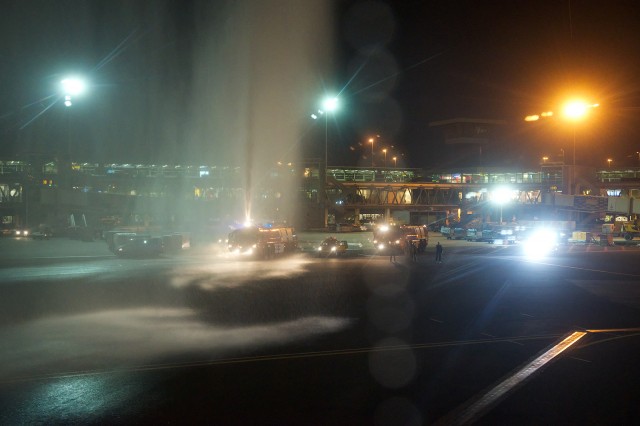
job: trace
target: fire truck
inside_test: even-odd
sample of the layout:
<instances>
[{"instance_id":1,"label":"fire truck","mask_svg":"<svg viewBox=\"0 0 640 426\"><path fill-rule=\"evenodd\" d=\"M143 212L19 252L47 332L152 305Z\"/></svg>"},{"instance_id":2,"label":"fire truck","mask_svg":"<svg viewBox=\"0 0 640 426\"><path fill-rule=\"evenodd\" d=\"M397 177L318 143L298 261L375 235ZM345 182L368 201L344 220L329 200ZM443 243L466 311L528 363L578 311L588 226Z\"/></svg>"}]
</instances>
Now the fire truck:
<instances>
[{"instance_id":1,"label":"fire truck","mask_svg":"<svg viewBox=\"0 0 640 426\"><path fill-rule=\"evenodd\" d=\"M423 253L428 245L428 230L426 225L418 226L410 225L406 225L400 227L403 233L404 233L405 249L407 249L409 244L414 244L417 246L418 252Z\"/></svg>"},{"instance_id":2,"label":"fire truck","mask_svg":"<svg viewBox=\"0 0 640 426\"><path fill-rule=\"evenodd\" d=\"M391 251L391 250L408 252L412 244L415 244L419 252L424 252L428 244L428 230L426 226L384 224L375 227L373 231L373 242L375 247L380 251Z\"/></svg>"},{"instance_id":3,"label":"fire truck","mask_svg":"<svg viewBox=\"0 0 640 426\"><path fill-rule=\"evenodd\" d=\"M230 253L243 256L261 259L269 259L281 255L298 251L298 243L296 234L294 228L282 226L251 226L232 231L228 237L228 248Z\"/></svg>"}]
</instances>

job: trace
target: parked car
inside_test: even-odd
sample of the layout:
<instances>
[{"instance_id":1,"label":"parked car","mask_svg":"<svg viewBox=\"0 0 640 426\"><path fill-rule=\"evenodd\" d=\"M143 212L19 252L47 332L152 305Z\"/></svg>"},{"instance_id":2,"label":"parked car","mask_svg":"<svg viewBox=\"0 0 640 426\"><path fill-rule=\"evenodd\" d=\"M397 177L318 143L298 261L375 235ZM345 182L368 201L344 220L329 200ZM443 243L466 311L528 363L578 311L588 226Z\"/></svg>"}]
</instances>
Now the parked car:
<instances>
[{"instance_id":1,"label":"parked car","mask_svg":"<svg viewBox=\"0 0 640 426\"><path fill-rule=\"evenodd\" d=\"M29 234L32 239L41 240L46 240L50 239L53 235L53 234L50 228L46 228L42 229L37 229L33 231Z\"/></svg>"},{"instance_id":2,"label":"parked car","mask_svg":"<svg viewBox=\"0 0 640 426\"><path fill-rule=\"evenodd\" d=\"M162 238L157 237L139 236L132 236L116 248L115 253L118 257L127 258L148 258L160 256L164 250Z\"/></svg>"}]
</instances>

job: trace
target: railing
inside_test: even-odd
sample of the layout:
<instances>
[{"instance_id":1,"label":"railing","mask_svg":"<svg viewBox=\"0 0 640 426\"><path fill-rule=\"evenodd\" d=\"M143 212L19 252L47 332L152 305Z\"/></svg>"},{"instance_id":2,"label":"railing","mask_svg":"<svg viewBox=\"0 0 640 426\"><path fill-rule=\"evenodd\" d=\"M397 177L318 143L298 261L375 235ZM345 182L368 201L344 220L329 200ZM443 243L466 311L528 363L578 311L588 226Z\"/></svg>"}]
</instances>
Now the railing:
<instances>
[{"instance_id":1,"label":"railing","mask_svg":"<svg viewBox=\"0 0 640 426\"><path fill-rule=\"evenodd\" d=\"M8 175L12 174L21 173L27 171L30 166L29 164L21 161L0 161L0 175Z\"/></svg>"}]
</instances>

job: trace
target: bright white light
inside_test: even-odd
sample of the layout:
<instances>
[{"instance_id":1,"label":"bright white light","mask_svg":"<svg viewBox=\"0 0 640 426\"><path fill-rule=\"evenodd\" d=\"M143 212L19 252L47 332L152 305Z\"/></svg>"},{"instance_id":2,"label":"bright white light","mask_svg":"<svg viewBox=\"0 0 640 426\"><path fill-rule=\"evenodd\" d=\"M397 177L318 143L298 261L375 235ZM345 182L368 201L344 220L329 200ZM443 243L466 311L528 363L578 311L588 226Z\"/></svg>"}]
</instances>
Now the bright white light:
<instances>
[{"instance_id":1,"label":"bright white light","mask_svg":"<svg viewBox=\"0 0 640 426\"><path fill-rule=\"evenodd\" d=\"M379 244L378 247L379 250L383 250L385 247L385 245L383 244Z\"/></svg>"},{"instance_id":2,"label":"bright white light","mask_svg":"<svg viewBox=\"0 0 640 426\"><path fill-rule=\"evenodd\" d=\"M315 114L311 114L311 118L314 119L314 120L318 118L319 117Z\"/></svg>"},{"instance_id":3,"label":"bright white light","mask_svg":"<svg viewBox=\"0 0 640 426\"><path fill-rule=\"evenodd\" d=\"M524 243L523 248L525 255L533 259L538 259L543 258L554 252L557 248L558 244L558 236L556 232L546 229L542 229L533 233Z\"/></svg>"},{"instance_id":4,"label":"bright white light","mask_svg":"<svg viewBox=\"0 0 640 426\"><path fill-rule=\"evenodd\" d=\"M339 106L339 102L337 97L329 97L324 100L322 104L324 110L331 112L331 111L335 111Z\"/></svg>"},{"instance_id":5,"label":"bright white light","mask_svg":"<svg viewBox=\"0 0 640 426\"><path fill-rule=\"evenodd\" d=\"M573 119L579 119L586 115L587 111L589 107L585 102L581 101L573 101L564 106L564 113L568 118Z\"/></svg>"},{"instance_id":6,"label":"bright white light","mask_svg":"<svg viewBox=\"0 0 640 426\"><path fill-rule=\"evenodd\" d=\"M71 95L75 96L84 93L86 89L86 85L83 79L75 77L72 77L61 80L61 84L65 95Z\"/></svg>"},{"instance_id":7,"label":"bright white light","mask_svg":"<svg viewBox=\"0 0 640 426\"><path fill-rule=\"evenodd\" d=\"M65 100L64 105L67 107L69 107L73 105L71 101L69 100Z\"/></svg>"},{"instance_id":8,"label":"bright white light","mask_svg":"<svg viewBox=\"0 0 640 426\"><path fill-rule=\"evenodd\" d=\"M492 195L491 200L500 205L508 203L512 198L512 190L511 190L507 188L499 188L492 192Z\"/></svg>"},{"instance_id":9,"label":"bright white light","mask_svg":"<svg viewBox=\"0 0 640 426\"><path fill-rule=\"evenodd\" d=\"M390 229L389 228L387 225L384 225L380 226L379 230L382 232L386 232Z\"/></svg>"}]
</instances>

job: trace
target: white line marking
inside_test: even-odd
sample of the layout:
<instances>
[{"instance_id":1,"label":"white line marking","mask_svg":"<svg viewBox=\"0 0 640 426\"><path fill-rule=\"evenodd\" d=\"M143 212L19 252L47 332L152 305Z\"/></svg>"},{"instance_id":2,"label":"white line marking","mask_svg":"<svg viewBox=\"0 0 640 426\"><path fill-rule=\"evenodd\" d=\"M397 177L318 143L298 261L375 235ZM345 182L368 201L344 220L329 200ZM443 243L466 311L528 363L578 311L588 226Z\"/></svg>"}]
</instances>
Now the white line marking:
<instances>
[{"instance_id":1,"label":"white line marking","mask_svg":"<svg viewBox=\"0 0 640 426\"><path fill-rule=\"evenodd\" d=\"M439 420L436 424L453 424L460 425L470 423L479 418L483 413L500 399L548 363L577 342L588 333L580 331L575 331L570 335L535 359L527 364L517 372L505 379L459 413L451 414Z\"/></svg>"},{"instance_id":2,"label":"white line marking","mask_svg":"<svg viewBox=\"0 0 640 426\"><path fill-rule=\"evenodd\" d=\"M587 363L591 363L591 361L580 358L574 357L567 357L570 359L581 361Z\"/></svg>"}]
</instances>

